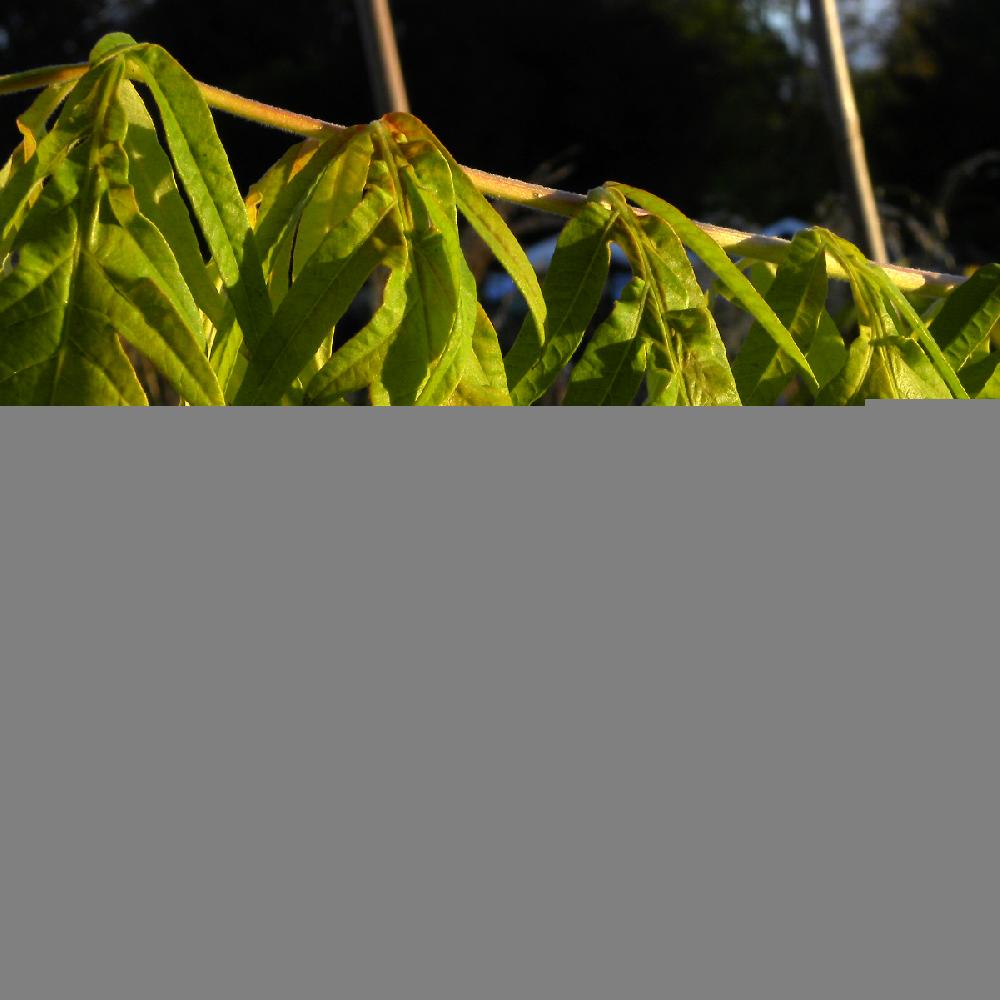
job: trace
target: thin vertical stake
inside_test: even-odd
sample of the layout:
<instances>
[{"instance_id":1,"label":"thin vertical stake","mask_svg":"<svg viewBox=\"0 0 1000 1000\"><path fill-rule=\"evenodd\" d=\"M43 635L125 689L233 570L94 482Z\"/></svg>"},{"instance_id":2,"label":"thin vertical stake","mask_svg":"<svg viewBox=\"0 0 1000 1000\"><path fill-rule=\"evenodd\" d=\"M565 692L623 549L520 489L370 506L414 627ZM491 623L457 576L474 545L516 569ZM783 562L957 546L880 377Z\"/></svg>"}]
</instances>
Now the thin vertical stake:
<instances>
[{"instance_id":1,"label":"thin vertical stake","mask_svg":"<svg viewBox=\"0 0 1000 1000\"><path fill-rule=\"evenodd\" d=\"M409 112L409 104L388 0L356 0L356 6L368 67L369 78L376 110L379 115L394 111Z\"/></svg>"},{"instance_id":2,"label":"thin vertical stake","mask_svg":"<svg viewBox=\"0 0 1000 1000\"><path fill-rule=\"evenodd\" d=\"M817 46L831 120L834 128L839 160L852 210L866 254L877 263L887 263L888 257L867 161L860 120L855 99L840 24L836 0L810 0L812 32Z\"/></svg>"}]
</instances>

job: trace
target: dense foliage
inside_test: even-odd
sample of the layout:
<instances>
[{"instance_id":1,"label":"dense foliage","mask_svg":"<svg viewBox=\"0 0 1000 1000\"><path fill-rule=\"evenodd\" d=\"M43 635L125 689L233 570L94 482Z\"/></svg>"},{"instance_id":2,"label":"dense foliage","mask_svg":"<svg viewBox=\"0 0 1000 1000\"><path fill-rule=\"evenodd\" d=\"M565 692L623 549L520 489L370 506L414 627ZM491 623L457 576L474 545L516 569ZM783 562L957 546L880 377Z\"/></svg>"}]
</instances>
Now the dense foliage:
<instances>
[{"instance_id":1,"label":"dense foliage","mask_svg":"<svg viewBox=\"0 0 1000 1000\"><path fill-rule=\"evenodd\" d=\"M145 403L147 396L133 362L139 355L164 375L182 401L194 404L336 404L363 399L376 404L530 404L553 392L569 404L733 405L774 403L793 386L799 400L838 405L878 397L1000 396L999 353L992 350L991 330L1000 313L1000 267L986 267L944 301L915 305L853 246L822 228L799 233L779 266L733 262L705 232L667 202L636 187L611 182L594 189L563 230L542 287L512 232L437 137L417 118L398 114L346 130L330 128L293 146L242 198L201 87L165 50L116 33L96 45L86 72L46 87L17 121L24 138L0 174L0 403ZM516 283L528 313L512 346L505 353L461 248L460 217L476 231ZM829 264L850 281L855 319L847 339L826 308ZM735 358L728 355L712 307L725 299L754 321ZM596 321L614 243L628 256L631 278L606 318ZM346 338L337 328L347 311L373 288L378 290L369 320ZM692 256L716 276L708 295L696 279Z\"/></svg>"}]
</instances>

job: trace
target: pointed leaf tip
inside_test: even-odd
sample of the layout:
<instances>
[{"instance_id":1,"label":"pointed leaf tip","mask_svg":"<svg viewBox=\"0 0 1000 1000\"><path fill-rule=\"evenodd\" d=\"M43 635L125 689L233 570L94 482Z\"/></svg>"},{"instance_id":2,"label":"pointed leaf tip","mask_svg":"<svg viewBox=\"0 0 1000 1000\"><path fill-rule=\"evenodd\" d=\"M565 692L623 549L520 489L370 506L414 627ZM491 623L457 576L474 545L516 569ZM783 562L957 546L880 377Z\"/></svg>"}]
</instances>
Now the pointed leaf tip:
<instances>
[{"instance_id":1,"label":"pointed leaf tip","mask_svg":"<svg viewBox=\"0 0 1000 1000\"><path fill-rule=\"evenodd\" d=\"M137 44L136 40L130 35L124 32L114 32L105 35L95 44L89 55L89 64L94 65L116 52Z\"/></svg>"}]
</instances>

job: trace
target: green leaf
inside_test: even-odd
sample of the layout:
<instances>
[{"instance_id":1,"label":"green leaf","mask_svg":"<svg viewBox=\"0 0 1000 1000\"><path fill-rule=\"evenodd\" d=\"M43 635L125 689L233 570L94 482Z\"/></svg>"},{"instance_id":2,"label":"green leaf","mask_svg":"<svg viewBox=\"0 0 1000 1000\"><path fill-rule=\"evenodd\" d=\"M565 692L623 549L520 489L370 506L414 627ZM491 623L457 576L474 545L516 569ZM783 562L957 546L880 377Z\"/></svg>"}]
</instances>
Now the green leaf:
<instances>
[{"instance_id":1,"label":"green leaf","mask_svg":"<svg viewBox=\"0 0 1000 1000\"><path fill-rule=\"evenodd\" d=\"M40 169L35 154L39 143L47 133L48 121L74 86L74 82L48 86L35 99L27 109L18 116L16 123L23 139L0 170L0 204L7 200L7 208L0 211L7 213L6 222L0 225L0 263L6 257L15 230L23 219L23 215L42 188L37 179L44 178L45 171ZM8 188L12 177L23 169L27 163L31 163L31 174L26 185L11 188L4 194L3 189Z\"/></svg>"},{"instance_id":2,"label":"green leaf","mask_svg":"<svg viewBox=\"0 0 1000 1000\"><path fill-rule=\"evenodd\" d=\"M258 251L245 206L215 128L211 113L194 80L168 53L158 46L141 45L127 51L129 69L150 91L158 108L165 137L177 171L223 282L251 352L271 318L271 308Z\"/></svg>"},{"instance_id":3,"label":"green leaf","mask_svg":"<svg viewBox=\"0 0 1000 1000\"><path fill-rule=\"evenodd\" d=\"M661 315L657 309L647 309L643 314L642 333L662 349L649 357L655 358L654 383L667 374L670 381L668 397L675 401L668 405L713 406L739 406L740 400L717 325L707 307L671 311ZM650 400L663 396L664 389L650 387Z\"/></svg>"},{"instance_id":4,"label":"green leaf","mask_svg":"<svg viewBox=\"0 0 1000 1000\"><path fill-rule=\"evenodd\" d=\"M963 385L969 394L975 399L1000 399L1000 352L993 351L982 358L966 365L960 374Z\"/></svg>"},{"instance_id":5,"label":"green leaf","mask_svg":"<svg viewBox=\"0 0 1000 1000\"><path fill-rule=\"evenodd\" d=\"M406 286L407 310L386 357L379 384L394 405L440 405L448 400L460 382L473 354L472 340L477 316L476 286L462 253L457 227L457 208L450 170L437 148L428 143L410 142L400 149L390 136L387 148L397 148L406 161L398 173L405 209L403 213L409 270Z\"/></svg>"},{"instance_id":6,"label":"green leaf","mask_svg":"<svg viewBox=\"0 0 1000 1000\"><path fill-rule=\"evenodd\" d=\"M79 103L75 111L90 113L90 141L80 144L56 168L16 234L11 255L15 262L0 279L0 403L41 404L144 404L146 398L117 337L121 309L108 293L108 280L95 254L99 244L98 218L109 184L103 160L125 156L119 145L127 125L114 99L124 69L120 62L109 61L94 72L86 90L86 107Z\"/></svg>"},{"instance_id":7,"label":"green leaf","mask_svg":"<svg viewBox=\"0 0 1000 1000\"><path fill-rule=\"evenodd\" d=\"M634 266L650 282L653 301L662 312L706 307L706 295L699 285L690 261L683 245L672 227L653 215L638 220L621 198L621 216L624 229L632 236L625 244L626 253L635 258ZM635 249L636 239L641 247L639 253Z\"/></svg>"},{"instance_id":8,"label":"green leaf","mask_svg":"<svg viewBox=\"0 0 1000 1000\"><path fill-rule=\"evenodd\" d=\"M930 361L915 341L898 333L896 322L875 289L867 289L862 285L858 304L860 323L859 337L849 346L846 366L817 395L816 402L820 405L863 405L867 399L890 398L951 398L951 393Z\"/></svg>"},{"instance_id":9,"label":"green leaf","mask_svg":"<svg viewBox=\"0 0 1000 1000\"><path fill-rule=\"evenodd\" d=\"M444 400L443 405L458 406L512 406L512 401L507 387L504 361L496 330L482 306L476 301L476 319L471 341L465 352L465 367L461 378L450 397ZM469 272L468 279L470 287L469 294L475 298L475 280Z\"/></svg>"},{"instance_id":10,"label":"green leaf","mask_svg":"<svg viewBox=\"0 0 1000 1000\"><path fill-rule=\"evenodd\" d=\"M276 219L268 222L277 205L280 196L311 160L319 146L319 139L309 138L292 147L250 188L246 200L248 214L262 260L262 266L272 308L276 308L287 292L296 224L301 204L296 204L297 199L292 202L293 215L278 210Z\"/></svg>"},{"instance_id":11,"label":"green leaf","mask_svg":"<svg viewBox=\"0 0 1000 1000\"><path fill-rule=\"evenodd\" d=\"M669 225L686 245L715 273L733 300L754 317L775 342L796 364L808 380L811 387L816 388L816 378L805 356L791 335L743 273L736 267L718 244L678 210L661 199L642 190L626 185L615 183L606 186L621 191L634 202Z\"/></svg>"},{"instance_id":12,"label":"green leaf","mask_svg":"<svg viewBox=\"0 0 1000 1000\"><path fill-rule=\"evenodd\" d=\"M137 45L136 40L130 35L123 32L113 32L104 35L93 47L89 56L90 65L95 65L112 55Z\"/></svg>"},{"instance_id":13,"label":"green leaf","mask_svg":"<svg viewBox=\"0 0 1000 1000\"><path fill-rule=\"evenodd\" d=\"M320 140L311 136L288 148L274 164L255 182L251 184L245 200L249 219L255 232L258 250L264 255L259 231L267 216L274 208L279 195L292 179L311 159L320 145Z\"/></svg>"},{"instance_id":14,"label":"green leaf","mask_svg":"<svg viewBox=\"0 0 1000 1000\"><path fill-rule=\"evenodd\" d=\"M351 216L323 240L279 307L269 327L252 352L243 382L235 398L236 405L276 405L289 389L310 358L338 321L385 253L385 246L373 236L394 200L379 187L369 193Z\"/></svg>"},{"instance_id":15,"label":"green leaf","mask_svg":"<svg viewBox=\"0 0 1000 1000\"><path fill-rule=\"evenodd\" d=\"M383 366L386 354L404 316L407 304L406 285L409 276L406 267L400 267L391 272L384 289L382 303L366 326L333 353L330 359L311 380L306 389L304 401L307 405L331 405L350 392L368 388L377 380Z\"/></svg>"},{"instance_id":16,"label":"green leaf","mask_svg":"<svg viewBox=\"0 0 1000 1000\"><path fill-rule=\"evenodd\" d=\"M295 241L293 272L296 278L327 233L338 226L351 214L362 199L370 168L373 152L372 138L367 128L343 142L335 157L321 172L308 200L302 210Z\"/></svg>"},{"instance_id":17,"label":"green leaf","mask_svg":"<svg viewBox=\"0 0 1000 1000\"><path fill-rule=\"evenodd\" d=\"M669 224L653 216L639 220L628 206L619 190L606 187L606 194L618 211L620 222L618 238L630 261L634 274L647 283L648 289L639 323L640 335L647 340L647 404L652 405L739 405L740 401L722 340L682 244Z\"/></svg>"},{"instance_id":18,"label":"green leaf","mask_svg":"<svg viewBox=\"0 0 1000 1000\"><path fill-rule=\"evenodd\" d=\"M856 247L826 230L816 229L829 252L842 266L850 281L859 323L859 337L850 347L846 367L817 395L817 402L826 405L859 404L870 398L967 398L967 394L919 315L881 269L869 262ZM907 325L917 338L917 343L908 334Z\"/></svg>"},{"instance_id":19,"label":"green leaf","mask_svg":"<svg viewBox=\"0 0 1000 1000\"><path fill-rule=\"evenodd\" d=\"M0 405L145 405L145 396L108 316L98 310L105 287L99 267L86 252L73 252L78 237L71 210L49 213L45 195L40 207L52 225L49 243L34 242L23 247L17 269L0 280Z\"/></svg>"},{"instance_id":20,"label":"green leaf","mask_svg":"<svg viewBox=\"0 0 1000 1000\"><path fill-rule=\"evenodd\" d=\"M635 398L647 367L648 342L639 337L641 319L647 307L648 284L640 278L633 278L626 286L608 318L597 328L578 363L574 367L563 405L616 406L629 405Z\"/></svg>"},{"instance_id":21,"label":"green leaf","mask_svg":"<svg viewBox=\"0 0 1000 1000\"><path fill-rule=\"evenodd\" d=\"M922 350L923 355L927 357L935 373L934 379L943 383L948 391L946 398L968 398L959 378L941 350L933 336L916 311L901 290L893 284L882 270L873 266L873 270L877 272L877 280L884 293L903 318L910 326Z\"/></svg>"},{"instance_id":22,"label":"green leaf","mask_svg":"<svg viewBox=\"0 0 1000 1000\"><path fill-rule=\"evenodd\" d=\"M172 166L157 138L154 123L134 86L126 80L120 88L118 95L130 125L124 143L129 162L129 178L141 215L156 227L168 244L197 308L209 318L217 330L226 324L226 301L209 274L190 215L176 184Z\"/></svg>"},{"instance_id":23,"label":"green leaf","mask_svg":"<svg viewBox=\"0 0 1000 1000\"><path fill-rule=\"evenodd\" d=\"M223 390L227 404L231 405L234 401L245 374L247 363L246 353L243 348L243 337L231 305L228 305L223 324L216 331L209 344L209 355L210 363Z\"/></svg>"},{"instance_id":24,"label":"green leaf","mask_svg":"<svg viewBox=\"0 0 1000 1000\"><path fill-rule=\"evenodd\" d=\"M442 233L434 231L416 235L408 243L409 264L406 286L407 309L385 360L380 380L394 406L443 401L453 391L461 377L462 337L466 334L460 329L459 292Z\"/></svg>"},{"instance_id":25,"label":"green leaf","mask_svg":"<svg viewBox=\"0 0 1000 1000\"><path fill-rule=\"evenodd\" d=\"M371 158L372 142L366 128L355 128L345 133L332 135L317 144L316 140L308 140L295 148L298 154L289 159L284 157L251 189L250 200L259 207L255 228L256 241L262 257L272 301L276 306L287 292L294 244L297 276L308 258L328 232L340 225L360 202ZM336 213L329 216L321 226L314 225L306 235L308 250L302 245L301 223L324 177L344 158L361 176L351 176L356 197L343 197Z\"/></svg>"},{"instance_id":26,"label":"green leaf","mask_svg":"<svg viewBox=\"0 0 1000 1000\"><path fill-rule=\"evenodd\" d=\"M51 85L40 92L25 111L17 116L16 125L23 138L21 143L9 160L0 176L0 186L5 185L11 174L21 167L34 155L40 141L47 133L49 120L76 85L75 81Z\"/></svg>"},{"instance_id":27,"label":"green leaf","mask_svg":"<svg viewBox=\"0 0 1000 1000\"><path fill-rule=\"evenodd\" d=\"M663 342L651 340L648 347L647 358L647 390L646 406L665 407L677 406L679 402L680 378L675 369L675 362L668 352L666 346Z\"/></svg>"},{"instance_id":28,"label":"green leaf","mask_svg":"<svg viewBox=\"0 0 1000 1000\"><path fill-rule=\"evenodd\" d=\"M820 236L812 231L802 231L795 236L764 299L804 352L816 340L820 319L824 315L827 292L826 251ZM741 399L747 405L773 405L796 372L796 367L759 322L755 322L746 337L732 368ZM823 385L823 377L836 362L836 343L841 347L840 365L846 359L846 350L838 334L835 338L825 337L820 341L822 348L817 359L826 371L817 373L818 384Z\"/></svg>"},{"instance_id":29,"label":"green leaf","mask_svg":"<svg viewBox=\"0 0 1000 1000\"><path fill-rule=\"evenodd\" d=\"M826 309L821 312L815 334L806 351L806 355L817 377L820 388L826 385L846 364L847 348L839 329Z\"/></svg>"},{"instance_id":30,"label":"green leaf","mask_svg":"<svg viewBox=\"0 0 1000 1000\"><path fill-rule=\"evenodd\" d=\"M0 395L5 401L36 403L145 403L145 397L117 337L125 337L158 367L187 401L202 404L222 403L222 393L203 351L200 316L169 247L159 230L142 216L129 181L129 164L123 143L129 122L119 98L124 62L111 57L103 62L92 94L90 140L79 144L54 172L37 203L28 214L14 244L17 263L0 283L0 326L5 330L0 361L3 384Z\"/></svg>"},{"instance_id":31,"label":"green leaf","mask_svg":"<svg viewBox=\"0 0 1000 1000\"><path fill-rule=\"evenodd\" d=\"M543 395L570 361L582 341L603 293L610 264L610 244L617 214L597 200L591 198L563 228L542 287L548 324L543 336L538 329L534 317L529 313L521 330L505 361L512 399L516 405L528 405Z\"/></svg>"},{"instance_id":32,"label":"green leaf","mask_svg":"<svg viewBox=\"0 0 1000 1000\"><path fill-rule=\"evenodd\" d=\"M25 159L21 168L11 172L0 192L0 253L9 250L14 230L20 223L26 210L38 195L44 182L66 158L74 147L91 130L95 108L95 102L99 99L107 80L108 67L104 66L90 71L77 81L66 97L61 111L51 130L41 136L32 154ZM33 106L28 110L36 122L43 109Z\"/></svg>"},{"instance_id":33,"label":"green leaf","mask_svg":"<svg viewBox=\"0 0 1000 1000\"><path fill-rule=\"evenodd\" d=\"M510 401L503 356L496 329L481 304L477 303L477 313L472 342L474 356L479 366L477 370L482 372L483 385L507 397L507 405Z\"/></svg>"},{"instance_id":34,"label":"green leaf","mask_svg":"<svg viewBox=\"0 0 1000 1000\"><path fill-rule=\"evenodd\" d=\"M445 146L422 122L408 114L394 113L386 116L384 120L403 132L408 138L417 137L424 138L435 146L450 167L458 209L508 273L523 296L533 317L537 331L546 331L546 306L535 272L524 251L501 217L478 190Z\"/></svg>"},{"instance_id":35,"label":"green leaf","mask_svg":"<svg viewBox=\"0 0 1000 1000\"><path fill-rule=\"evenodd\" d=\"M165 375L183 399L195 405L222 405L225 399L206 355L198 311L169 247L158 230L140 214L133 191L124 186L112 188L106 196L111 218L99 227L94 256L107 281L100 310L115 320L117 329Z\"/></svg>"},{"instance_id":36,"label":"green leaf","mask_svg":"<svg viewBox=\"0 0 1000 1000\"><path fill-rule=\"evenodd\" d=\"M502 391L473 380L467 381L463 380L455 389L452 394L442 405L472 407L485 407L508 406L512 405L508 394Z\"/></svg>"},{"instance_id":37,"label":"green leaf","mask_svg":"<svg viewBox=\"0 0 1000 1000\"><path fill-rule=\"evenodd\" d=\"M849 274L859 314L863 311L862 301L867 299L869 313L877 317L888 312L895 333L904 336L911 332L936 373L931 380L936 394L938 390L936 383L943 383L949 397L968 398L960 380L922 319L898 287L893 284L885 272L864 257L860 250L845 240L826 230L817 230L822 234L829 251ZM859 316L859 322L864 326L864 318Z\"/></svg>"},{"instance_id":38,"label":"green leaf","mask_svg":"<svg viewBox=\"0 0 1000 1000\"><path fill-rule=\"evenodd\" d=\"M946 298L942 307L930 324L930 330L952 368L957 372L972 359L973 354L986 340L1000 317L1000 264L990 264L980 269Z\"/></svg>"}]
</instances>

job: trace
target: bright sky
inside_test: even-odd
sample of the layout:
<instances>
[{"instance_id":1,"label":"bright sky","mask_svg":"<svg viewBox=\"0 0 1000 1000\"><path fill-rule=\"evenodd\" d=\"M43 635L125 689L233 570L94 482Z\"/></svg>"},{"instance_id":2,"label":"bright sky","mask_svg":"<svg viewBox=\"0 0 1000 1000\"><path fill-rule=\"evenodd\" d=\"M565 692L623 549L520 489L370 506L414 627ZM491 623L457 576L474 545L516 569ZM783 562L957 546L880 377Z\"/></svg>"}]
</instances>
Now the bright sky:
<instances>
[{"instance_id":1,"label":"bright sky","mask_svg":"<svg viewBox=\"0 0 1000 1000\"><path fill-rule=\"evenodd\" d=\"M897 0L862 0L866 18L874 25L887 13L893 12ZM859 48L853 48L849 54L854 64L863 66L872 64L878 59L877 37L870 46ZM771 17L771 22L777 30L782 31L787 27L788 21L787 16L780 11L775 11ZM807 0L800 0L800 4L804 8L808 6Z\"/></svg>"}]
</instances>

